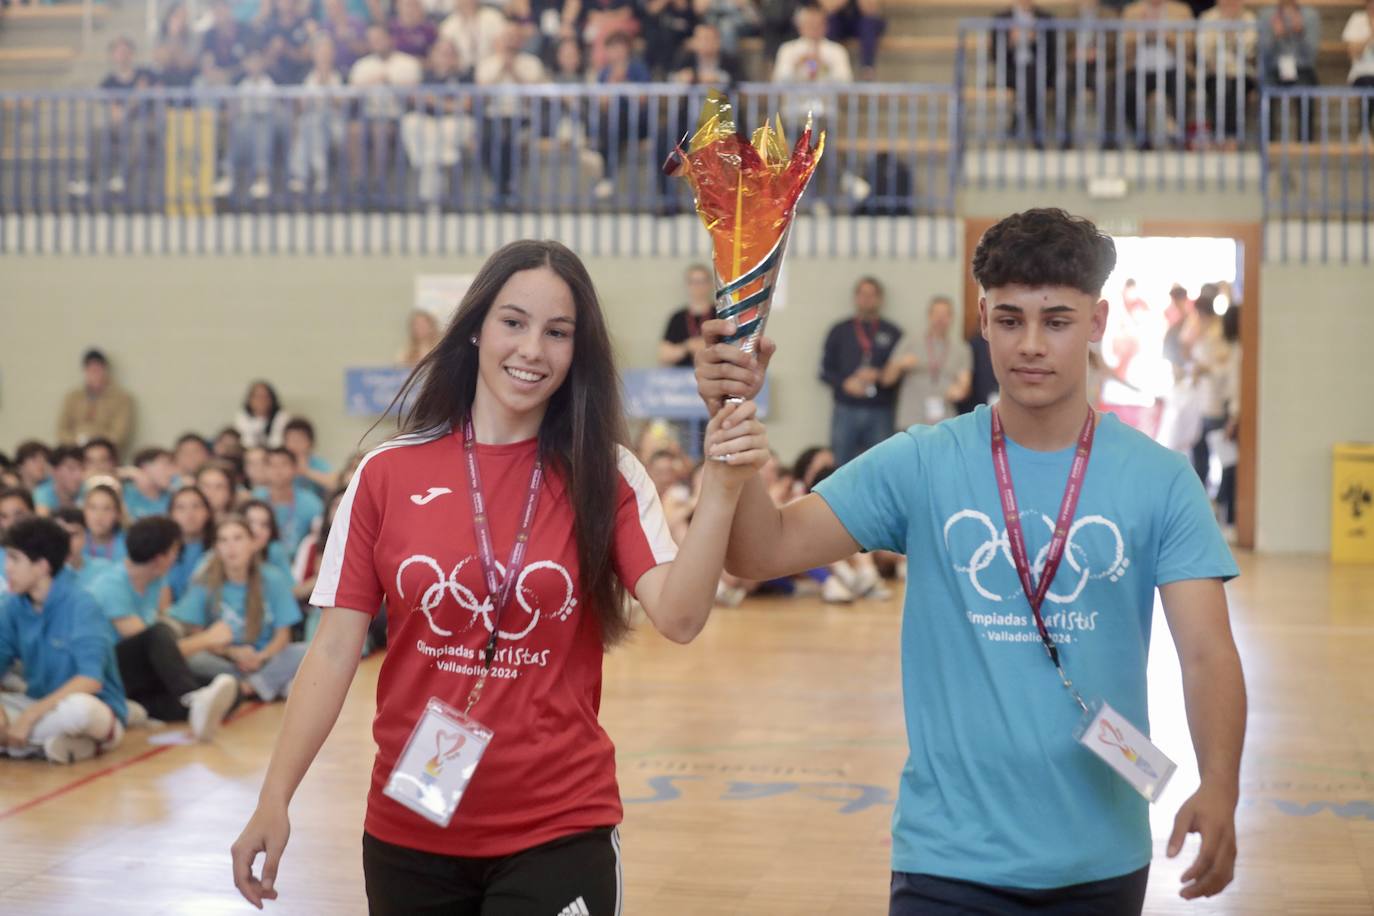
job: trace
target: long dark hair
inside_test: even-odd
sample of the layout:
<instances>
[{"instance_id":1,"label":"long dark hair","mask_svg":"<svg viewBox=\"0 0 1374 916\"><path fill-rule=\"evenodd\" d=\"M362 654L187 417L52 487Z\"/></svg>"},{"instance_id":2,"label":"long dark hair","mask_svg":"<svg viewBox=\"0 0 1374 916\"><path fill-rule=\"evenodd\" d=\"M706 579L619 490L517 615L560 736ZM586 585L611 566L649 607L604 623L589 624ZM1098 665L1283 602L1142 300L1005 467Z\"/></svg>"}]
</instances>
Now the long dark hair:
<instances>
[{"instance_id":1,"label":"long dark hair","mask_svg":"<svg viewBox=\"0 0 1374 916\"><path fill-rule=\"evenodd\" d=\"M251 405L252 397L254 390L259 387L265 389L270 399L271 403L266 419L266 423L263 436L270 436L272 426L275 419L280 410L280 401L274 387L269 382L260 379L251 382L247 390L243 407L245 414L251 418L256 416L253 412Z\"/></svg>"},{"instance_id":2,"label":"long dark hair","mask_svg":"<svg viewBox=\"0 0 1374 916\"><path fill-rule=\"evenodd\" d=\"M260 509L265 511L269 520L269 529L270 535L268 543L257 554L262 561L268 562L271 543L281 541L281 535L274 510L270 503L257 498L244 501L230 514L241 518L252 534L251 525L248 525L248 514L251 509ZM229 517L228 513L225 518Z\"/></svg>"},{"instance_id":3,"label":"long dark hair","mask_svg":"<svg viewBox=\"0 0 1374 916\"><path fill-rule=\"evenodd\" d=\"M207 518L199 540L206 550L210 550L214 544L216 521L216 514L204 492L200 490L197 486L188 484L181 487L174 493L169 503L168 512L169 516L177 499L186 494L198 500L206 510Z\"/></svg>"},{"instance_id":4,"label":"long dark hair","mask_svg":"<svg viewBox=\"0 0 1374 916\"><path fill-rule=\"evenodd\" d=\"M606 526L616 515L619 480L619 450L628 439L624 423L620 383L609 334L595 288L585 266L570 249L554 241L521 240L507 244L489 257L475 277L439 344L417 364L391 406L406 405L398 427L401 434L433 432L447 424L460 424L469 418L477 387L479 367L478 351L470 341L478 335L499 291L516 272L548 268L569 286L575 306L574 355L568 376L549 401L538 435L539 452L546 464L562 473L574 512L580 587L585 605L594 608L604 648L614 645L628 633L624 587L615 574L612 561L612 538L606 537Z\"/></svg>"}]
</instances>

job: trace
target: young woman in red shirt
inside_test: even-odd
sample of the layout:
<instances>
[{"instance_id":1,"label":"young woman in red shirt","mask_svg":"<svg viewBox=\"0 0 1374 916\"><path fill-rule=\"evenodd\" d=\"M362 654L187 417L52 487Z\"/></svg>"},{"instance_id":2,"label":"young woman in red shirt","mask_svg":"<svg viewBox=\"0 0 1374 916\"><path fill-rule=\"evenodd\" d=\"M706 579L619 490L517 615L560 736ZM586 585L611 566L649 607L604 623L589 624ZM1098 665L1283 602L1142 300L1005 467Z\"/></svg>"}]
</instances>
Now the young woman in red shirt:
<instances>
[{"instance_id":1,"label":"young woman in red shirt","mask_svg":"<svg viewBox=\"0 0 1374 916\"><path fill-rule=\"evenodd\" d=\"M620 914L619 823L622 817L613 744L598 722L603 656L630 629L625 596L633 595L659 633L684 644L701 632L710 611L740 487L768 458L767 439L749 401L723 411L707 430L707 465L702 497L682 545L673 544L652 480L628 448L610 339L592 281L576 255L558 243L521 241L495 252L478 273L441 342L418 365L400 399L409 404L400 435L371 452L360 465L334 518L311 603L327 610L295 682L256 811L232 850L236 886L254 906L277 897L277 869L289 832L288 803L336 720L358 662L369 622L384 600L388 616L388 650L379 674L373 736L378 746L361 847L369 907L372 914ZM419 803L443 789L450 821ZM266 853L260 877L251 872L258 853ZM442 768L455 754L464 765Z\"/></svg>"}]
</instances>

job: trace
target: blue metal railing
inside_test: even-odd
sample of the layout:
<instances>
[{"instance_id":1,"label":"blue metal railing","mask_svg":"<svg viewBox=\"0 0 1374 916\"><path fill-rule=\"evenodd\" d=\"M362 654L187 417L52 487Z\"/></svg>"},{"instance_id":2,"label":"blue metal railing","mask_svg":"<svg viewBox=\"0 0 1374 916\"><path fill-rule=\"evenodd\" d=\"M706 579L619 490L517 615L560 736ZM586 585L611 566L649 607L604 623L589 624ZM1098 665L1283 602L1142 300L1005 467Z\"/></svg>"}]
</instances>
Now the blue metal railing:
<instances>
[{"instance_id":1,"label":"blue metal railing","mask_svg":"<svg viewBox=\"0 0 1374 916\"><path fill-rule=\"evenodd\" d=\"M630 254L661 251L666 245L656 219L693 214L686 184L661 174L661 163L694 123L704 93L688 86L650 84L630 86L437 87L315 90L291 86L253 95L229 89L156 89L130 95L95 92L0 94L0 215L62 218L65 228L31 240L34 248L229 251L294 250L323 251L478 250L499 217L515 220L526 233L553 233L561 217L571 232L596 231L595 248ZM802 215L826 214L854 219L809 220L800 244L818 254L874 246L881 232L892 250L917 247L899 244L900 223L953 215L952 147L956 110L950 87L873 84L822 88L746 83L735 94L742 125L748 131L777 111L793 142L809 111L828 135L826 156L802 204ZM361 230L341 218L358 214L438 217L435 232L462 232L460 240ZM679 220L667 220L672 249L678 233L702 234ZM577 217L613 215L593 226ZM892 225L879 226L862 218L882 216Z\"/></svg>"}]
</instances>

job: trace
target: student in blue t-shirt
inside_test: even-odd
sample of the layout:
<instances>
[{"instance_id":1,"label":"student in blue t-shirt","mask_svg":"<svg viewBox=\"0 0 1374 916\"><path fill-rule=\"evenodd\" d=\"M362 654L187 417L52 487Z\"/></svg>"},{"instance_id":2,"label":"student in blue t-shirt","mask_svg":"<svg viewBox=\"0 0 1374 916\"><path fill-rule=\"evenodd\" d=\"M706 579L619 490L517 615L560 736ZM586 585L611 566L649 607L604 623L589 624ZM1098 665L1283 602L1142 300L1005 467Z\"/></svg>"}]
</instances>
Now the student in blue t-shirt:
<instances>
[{"instance_id":1,"label":"student in blue t-shirt","mask_svg":"<svg viewBox=\"0 0 1374 916\"><path fill-rule=\"evenodd\" d=\"M83 510L72 507L66 507L58 510L52 517L70 537L70 549L66 567L75 574L79 585L85 588L98 576L115 564L111 560L87 557L84 550L87 536Z\"/></svg>"},{"instance_id":2,"label":"student in blue t-shirt","mask_svg":"<svg viewBox=\"0 0 1374 916\"><path fill-rule=\"evenodd\" d=\"M82 487L84 480L84 462L82 450L74 446L59 446L51 452L51 472L47 479L33 489L33 499L42 514L50 515L60 508L80 506L82 501Z\"/></svg>"},{"instance_id":3,"label":"student in blue t-shirt","mask_svg":"<svg viewBox=\"0 0 1374 916\"><path fill-rule=\"evenodd\" d=\"M0 598L0 672L17 660L23 663L26 693L0 692L0 725L5 749L11 757L43 755L56 763L75 763L116 747L123 738L127 716L124 692L115 664L109 632L93 599L77 584L75 575L64 568L69 548L69 535L52 519L33 517L18 521L4 533L5 573L13 593Z\"/></svg>"},{"instance_id":4,"label":"student in blue t-shirt","mask_svg":"<svg viewBox=\"0 0 1374 916\"><path fill-rule=\"evenodd\" d=\"M148 448L137 453L134 458L134 469L129 480L125 481L123 491L125 508L130 521L153 515L167 515L170 505L172 481L176 474L176 467L171 452L161 448Z\"/></svg>"},{"instance_id":5,"label":"student in blue t-shirt","mask_svg":"<svg viewBox=\"0 0 1374 916\"><path fill-rule=\"evenodd\" d=\"M243 690L269 702L287 694L307 647L304 643L292 643L292 628L303 619L293 594L289 575L260 560L247 523L241 516L231 515L220 520L215 527L215 545L203 570L196 576L186 594L170 611L171 616L200 632L224 623L232 633L230 644L192 655L188 663L202 678L229 673L238 678Z\"/></svg>"},{"instance_id":6,"label":"student in blue t-shirt","mask_svg":"<svg viewBox=\"0 0 1374 916\"><path fill-rule=\"evenodd\" d=\"M213 526L214 512L206 495L194 485L187 485L178 489L172 498L170 508L170 516L180 529L182 546L179 555L167 575L167 582L174 600L179 600L188 589L193 575L204 561L206 555L213 545Z\"/></svg>"},{"instance_id":7,"label":"student in blue t-shirt","mask_svg":"<svg viewBox=\"0 0 1374 916\"><path fill-rule=\"evenodd\" d=\"M905 552L909 569L901 641L908 752L894 818L890 914L1049 911L1140 913L1152 851L1147 801L1075 737L1083 716L1043 645L1020 577L994 465L991 409L980 406L974 413L899 433L834 473L810 495L778 509L757 478L742 491L725 563L732 574L761 581L824 565L861 549ZM978 312L1002 394L997 407L1030 579L1039 581L1081 438L1094 436L1062 559L1041 611L1065 672L1087 702L1104 701L1148 736L1146 669L1156 588L1179 655L1186 707L1202 783L1177 814L1166 852L1177 856L1188 833L1201 833L1201 853L1182 875L1184 899L1212 896L1230 884L1236 856L1234 817L1247 704L1241 666L1230 630L1223 582L1238 574L1202 487L1187 461L1107 414L1090 426L1086 384L1089 346L1103 337L1109 307L1099 294L1115 263L1115 246L1090 223L1057 210L1033 210L1007 217L982 236L972 269L985 293ZM765 342L758 363L732 346L712 345L698 359L699 387L713 414L726 397L753 397L773 348ZM734 328L717 320L703 329L713 344Z\"/></svg>"},{"instance_id":8,"label":"student in blue t-shirt","mask_svg":"<svg viewBox=\"0 0 1374 916\"><path fill-rule=\"evenodd\" d=\"M127 533L128 556L97 577L87 588L99 605L115 636L115 655L129 701L138 703L151 717L164 721L189 721L193 735L200 740L211 740L240 695L234 678L196 675L186 659L202 651L213 651L229 645L231 634L226 626L211 627L181 638L160 616L160 609L171 599L165 581L181 546L180 526L165 516L152 516L133 522Z\"/></svg>"},{"instance_id":9,"label":"student in blue t-shirt","mask_svg":"<svg viewBox=\"0 0 1374 916\"><path fill-rule=\"evenodd\" d=\"M269 503L258 499L246 501L239 512L247 522L254 541L255 548L259 559L289 575L293 567L293 557L289 556L282 542L276 516Z\"/></svg>"},{"instance_id":10,"label":"student in blue t-shirt","mask_svg":"<svg viewBox=\"0 0 1374 916\"><path fill-rule=\"evenodd\" d=\"M275 516L280 539L289 558L293 556L300 542L310 531L323 512L322 500L310 490L295 486L299 468L296 456L284 447L268 449L266 472L268 486L255 490L254 495L269 502Z\"/></svg>"},{"instance_id":11,"label":"student in blue t-shirt","mask_svg":"<svg viewBox=\"0 0 1374 916\"><path fill-rule=\"evenodd\" d=\"M322 457L315 453L315 431L309 420L298 416L288 421L283 430L283 447L295 456L297 464L297 475L295 479L295 487L309 491L322 501L326 493L335 490L338 475Z\"/></svg>"},{"instance_id":12,"label":"student in blue t-shirt","mask_svg":"<svg viewBox=\"0 0 1374 916\"><path fill-rule=\"evenodd\" d=\"M112 485L101 483L89 488L82 505L87 533L84 556L114 562L124 559L126 551L123 529L123 508L121 496Z\"/></svg>"}]
</instances>

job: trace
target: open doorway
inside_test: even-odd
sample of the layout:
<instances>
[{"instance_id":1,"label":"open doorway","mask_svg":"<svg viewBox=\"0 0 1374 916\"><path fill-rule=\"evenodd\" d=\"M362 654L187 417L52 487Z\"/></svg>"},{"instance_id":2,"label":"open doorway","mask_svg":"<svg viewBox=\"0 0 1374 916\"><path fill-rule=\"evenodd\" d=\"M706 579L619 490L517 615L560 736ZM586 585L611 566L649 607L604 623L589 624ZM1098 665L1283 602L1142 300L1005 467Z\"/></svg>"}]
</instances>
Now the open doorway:
<instances>
[{"instance_id":1,"label":"open doorway","mask_svg":"<svg viewBox=\"0 0 1374 916\"><path fill-rule=\"evenodd\" d=\"M1253 548L1255 525L1257 379L1260 231L1258 224L1146 222L1128 235L1116 236L1119 263L1102 294L1110 304L1108 329L1099 352L1095 353L1089 379L1095 404L1170 448L1186 453L1207 480L1222 522L1233 526L1236 545ZM965 274L965 336L977 334L979 289L970 272ZM993 220L965 220L965 251L971 253ZM1237 408L1219 417L1220 401Z\"/></svg>"}]
</instances>

